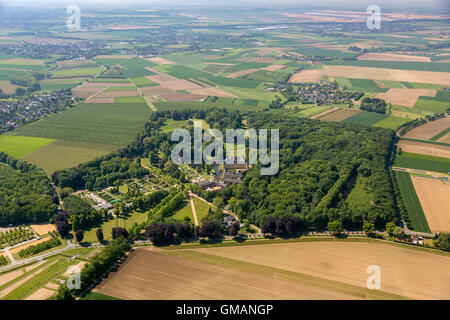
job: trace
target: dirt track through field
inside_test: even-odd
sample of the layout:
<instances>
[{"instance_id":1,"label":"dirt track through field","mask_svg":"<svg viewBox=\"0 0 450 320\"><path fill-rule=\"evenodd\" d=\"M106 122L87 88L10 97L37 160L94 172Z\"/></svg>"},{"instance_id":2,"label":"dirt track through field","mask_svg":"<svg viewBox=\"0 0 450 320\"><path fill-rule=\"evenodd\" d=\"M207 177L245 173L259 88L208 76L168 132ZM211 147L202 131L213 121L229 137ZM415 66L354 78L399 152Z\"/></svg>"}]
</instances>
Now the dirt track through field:
<instances>
[{"instance_id":1,"label":"dirt track through field","mask_svg":"<svg viewBox=\"0 0 450 320\"><path fill-rule=\"evenodd\" d=\"M366 272L367 268L372 265L380 266L381 272L381 290L417 299L448 299L450 294L450 255L445 256L433 253L423 252L388 244L346 242L307 242L303 243L295 243L268 245L227 247L198 249L196 251L268 266L350 284L361 287L365 287L368 276Z\"/></svg>"},{"instance_id":2,"label":"dirt track through field","mask_svg":"<svg viewBox=\"0 0 450 320\"><path fill-rule=\"evenodd\" d=\"M162 253L150 248L140 248L131 253L126 263L120 267L119 271L112 274L94 290L103 294L124 299L179 299L183 300L202 299L208 300L213 299L230 299L237 300L260 299L349 299L355 297L305 285L251 273L226 268L219 266L181 258Z\"/></svg>"},{"instance_id":3,"label":"dirt track through field","mask_svg":"<svg viewBox=\"0 0 450 320\"><path fill-rule=\"evenodd\" d=\"M445 183L439 180L415 176L411 176L411 179L420 202L430 229L433 232L450 232L450 183Z\"/></svg>"}]
</instances>

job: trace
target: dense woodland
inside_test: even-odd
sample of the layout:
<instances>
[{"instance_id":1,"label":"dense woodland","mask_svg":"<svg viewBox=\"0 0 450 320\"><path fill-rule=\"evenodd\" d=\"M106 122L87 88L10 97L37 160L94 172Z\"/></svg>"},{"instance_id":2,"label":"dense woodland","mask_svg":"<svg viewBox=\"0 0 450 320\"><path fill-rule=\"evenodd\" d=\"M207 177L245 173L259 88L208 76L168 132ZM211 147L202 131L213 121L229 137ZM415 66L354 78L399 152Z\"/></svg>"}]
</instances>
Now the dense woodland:
<instances>
[{"instance_id":1,"label":"dense woodland","mask_svg":"<svg viewBox=\"0 0 450 320\"><path fill-rule=\"evenodd\" d=\"M54 201L54 193L48 178L43 170L37 168L33 165L0 152L0 226L11 224L17 225L27 223L45 222L51 220L57 212L57 207Z\"/></svg>"}]
</instances>

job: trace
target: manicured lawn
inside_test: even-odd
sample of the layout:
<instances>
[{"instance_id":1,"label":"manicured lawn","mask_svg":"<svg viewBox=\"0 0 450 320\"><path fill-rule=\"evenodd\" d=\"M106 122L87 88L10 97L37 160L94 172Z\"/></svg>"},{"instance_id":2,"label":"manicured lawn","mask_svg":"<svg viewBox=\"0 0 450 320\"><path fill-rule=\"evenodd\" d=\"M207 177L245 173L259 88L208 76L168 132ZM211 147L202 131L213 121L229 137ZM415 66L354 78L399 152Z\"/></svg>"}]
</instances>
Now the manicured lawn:
<instances>
[{"instance_id":1,"label":"manicured lawn","mask_svg":"<svg viewBox=\"0 0 450 320\"><path fill-rule=\"evenodd\" d=\"M201 200L195 197L193 199L194 205L196 209L196 212L199 223L201 224L202 219L208 215L208 211L210 207L208 204Z\"/></svg>"},{"instance_id":2,"label":"manicured lawn","mask_svg":"<svg viewBox=\"0 0 450 320\"><path fill-rule=\"evenodd\" d=\"M16 136L2 135L0 138L0 151L4 152L14 157L20 158L51 143L56 140L47 138L41 138L22 136Z\"/></svg>"},{"instance_id":3,"label":"manicured lawn","mask_svg":"<svg viewBox=\"0 0 450 320\"><path fill-rule=\"evenodd\" d=\"M194 222L194 220L191 206L189 200L187 200L185 206L184 206L173 215L172 218L173 218L179 221L183 222L185 221L185 217L189 217L191 220L191 222Z\"/></svg>"},{"instance_id":4,"label":"manicured lawn","mask_svg":"<svg viewBox=\"0 0 450 320\"><path fill-rule=\"evenodd\" d=\"M404 202L413 226L415 231L431 233L419 200L416 193L410 177L408 172L401 172L397 171L396 174L397 179L401 195Z\"/></svg>"}]
</instances>

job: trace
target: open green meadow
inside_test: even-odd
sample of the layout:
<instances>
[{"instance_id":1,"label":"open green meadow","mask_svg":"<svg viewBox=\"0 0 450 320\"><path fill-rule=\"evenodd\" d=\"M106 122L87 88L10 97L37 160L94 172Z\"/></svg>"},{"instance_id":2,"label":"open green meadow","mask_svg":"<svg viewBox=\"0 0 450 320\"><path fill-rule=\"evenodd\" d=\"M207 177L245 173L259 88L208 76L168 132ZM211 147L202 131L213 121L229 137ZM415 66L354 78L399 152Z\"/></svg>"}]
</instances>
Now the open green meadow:
<instances>
[{"instance_id":1,"label":"open green meadow","mask_svg":"<svg viewBox=\"0 0 450 320\"><path fill-rule=\"evenodd\" d=\"M390 116L374 124L373 126L383 128L396 130L399 126L408 121L408 119L401 118L393 116Z\"/></svg>"},{"instance_id":2,"label":"open green meadow","mask_svg":"<svg viewBox=\"0 0 450 320\"><path fill-rule=\"evenodd\" d=\"M405 172L397 171L396 175L400 192L415 231L431 233L421 205L416 193L412 182L409 173Z\"/></svg>"},{"instance_id":3,"label":"open green meadow","mask_svg":"<svg viewBox=\"0 0 450 320\"><path fill-rule=\"evenodd\" d=\"M207 203L195 197L193 197L194 207L195 205L197 217L200 224L201 224L203 218L207 216L208 215L208 211L210 207Z\"/></svg>"},{"instance_id":4,"label":"open green meadow","mask_svg":"<svg viewBox=\"0 0 450 320\"><path fill-rule=\"evenodd\" d=\"M93 76L98 74L104 70L104 68L102 67L95 67L93 68L80 68L64 69L53 71L52 72L53 75L57 77L81 76Z\"/></svg>"},{"instance_id":5,"label":"open green meadow","mask_svg":"<svg viewBox=\"0 0 450 320\"><path fill-rule=\"evenodd\" d=\"M0 151L4 152L16 158L20 158L53 142L54 142L54 139L22 136L0 135Z\"/></svg>"}]
</instances>

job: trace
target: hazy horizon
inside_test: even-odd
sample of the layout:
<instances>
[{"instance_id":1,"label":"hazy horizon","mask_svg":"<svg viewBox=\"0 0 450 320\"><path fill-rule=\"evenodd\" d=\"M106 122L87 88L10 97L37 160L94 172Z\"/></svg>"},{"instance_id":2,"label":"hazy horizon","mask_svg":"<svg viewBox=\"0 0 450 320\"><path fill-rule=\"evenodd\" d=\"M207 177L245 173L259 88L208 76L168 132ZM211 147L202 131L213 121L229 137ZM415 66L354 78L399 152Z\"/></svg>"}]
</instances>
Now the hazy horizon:
<instances>
[{"instance_id":1,"label":"hazy horizon","mask_svg":"<svg viewBox=\"0 0 450 320\"><path fill-rule=\"evenodd\" d=\"M266 0L187 0L131 0L127 1L113 0L0 0L0 5L11 7L24 6L31 7L47 5L54 7L62 7L70 5L82 5L88 7L96 7L101 6L106 8L117 7L148 7L152 6L161 7L171 7L180 5L187 6L251 6L259 7L282 6L305 6L328 7L339 6L339 9L348 8L356 8L361 6L362 10L369 5L376 4L387 9L402 9L407 10L421 8L437 9L439 8L449 10L449 6L446 0L433 0L425 2L418 0L399 0L394 2L389 0L379 0L374 2L373 0L348 0L344 1L340 0Z\"/></svg>"}]
</instances>

